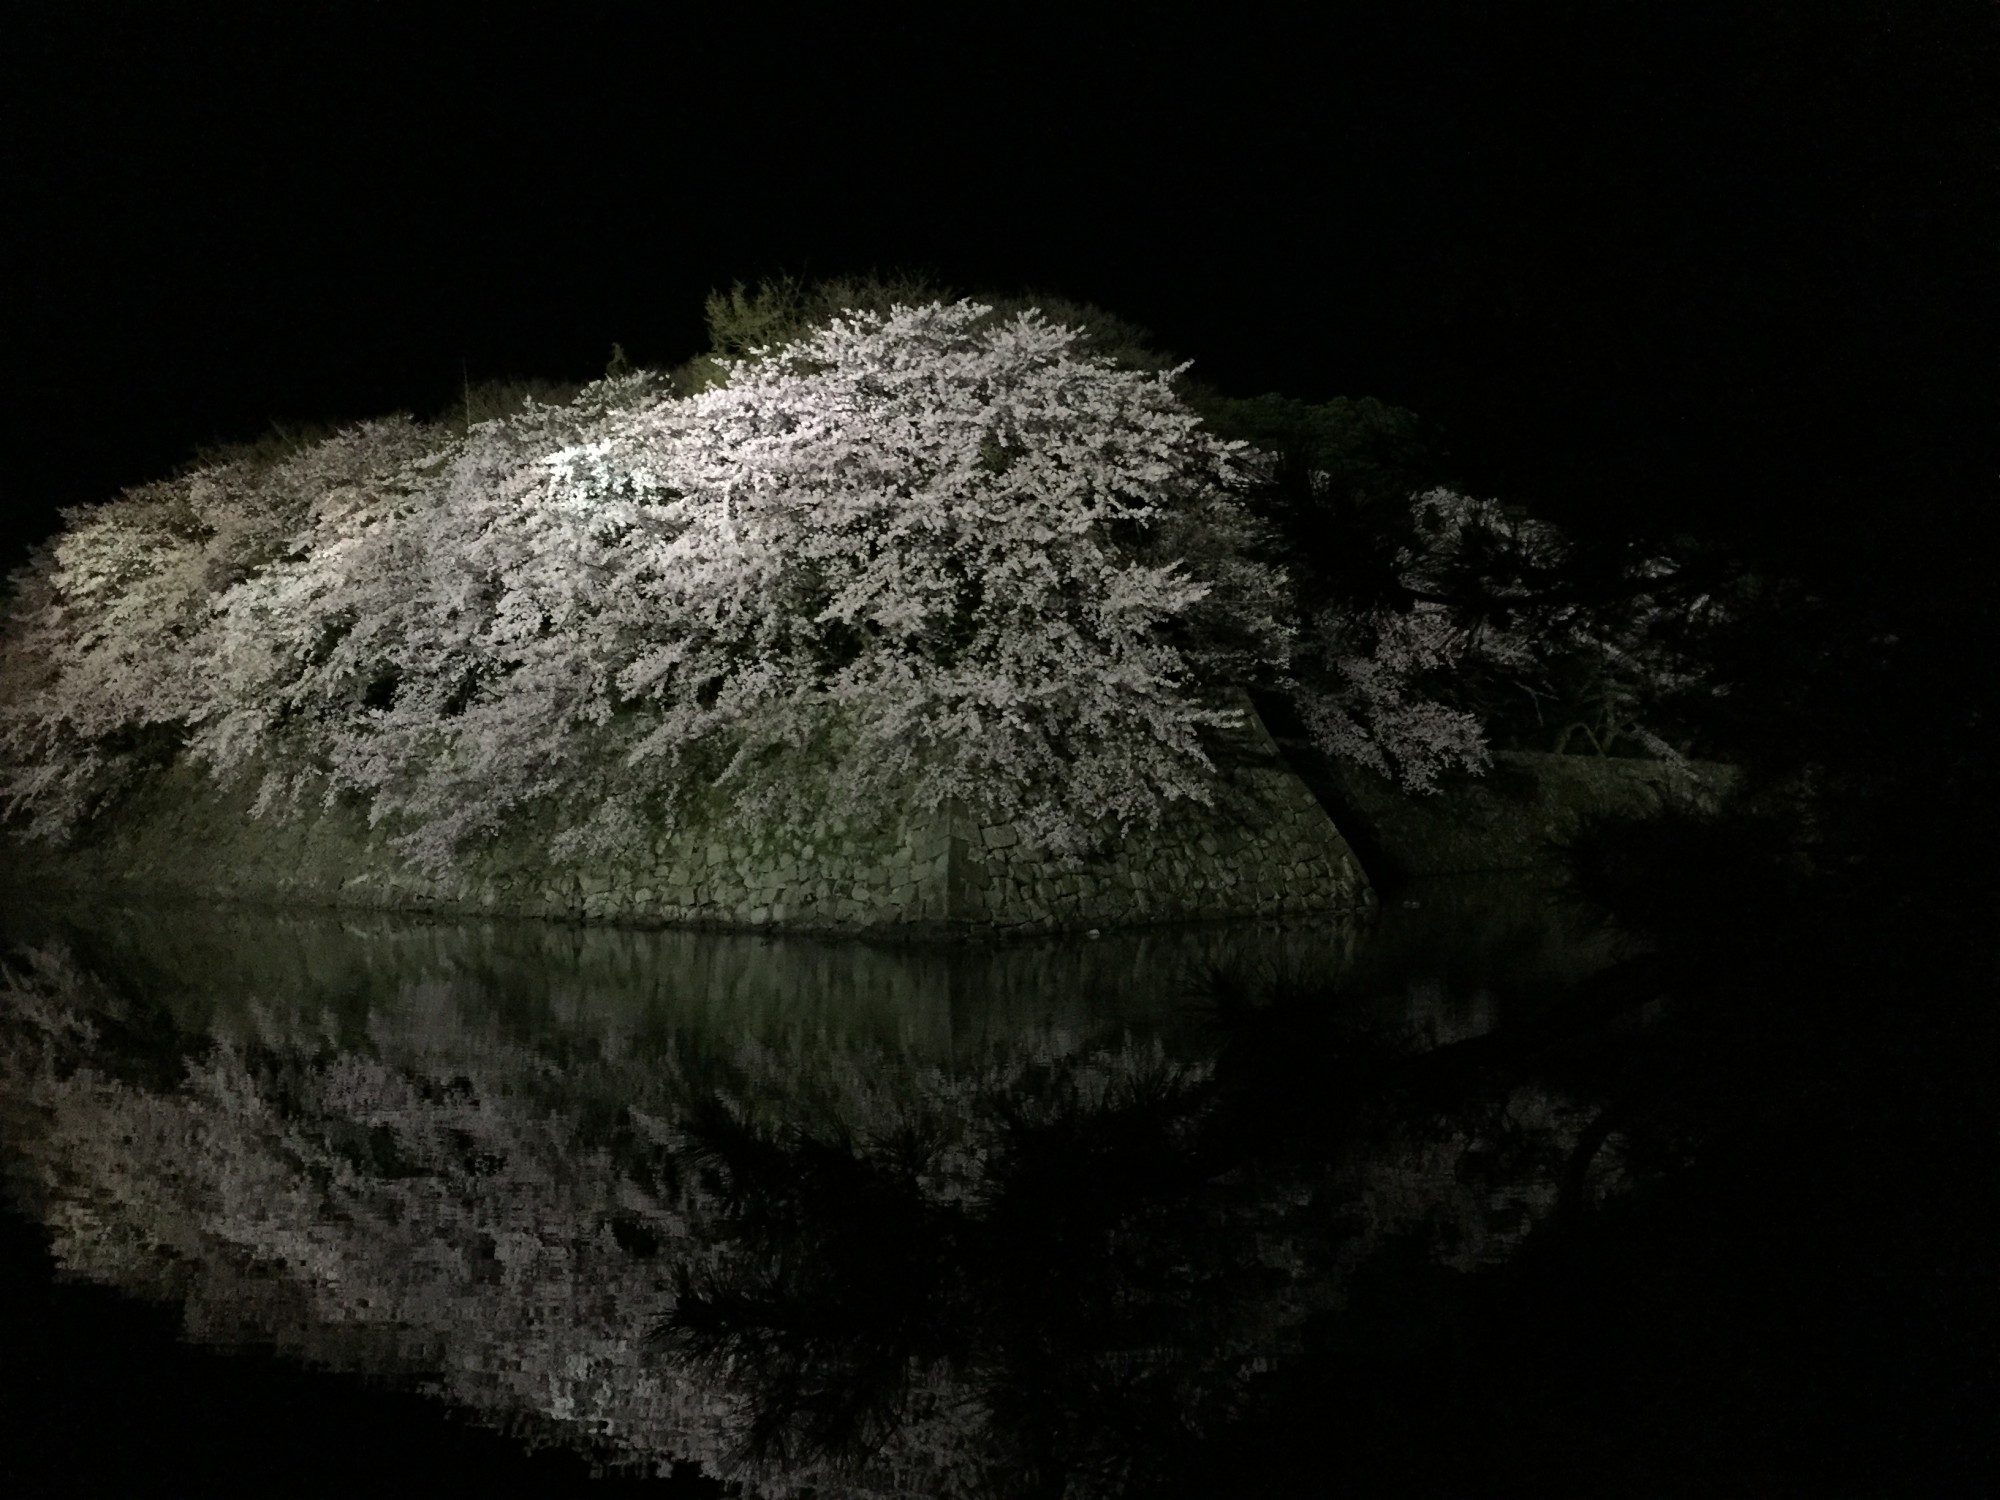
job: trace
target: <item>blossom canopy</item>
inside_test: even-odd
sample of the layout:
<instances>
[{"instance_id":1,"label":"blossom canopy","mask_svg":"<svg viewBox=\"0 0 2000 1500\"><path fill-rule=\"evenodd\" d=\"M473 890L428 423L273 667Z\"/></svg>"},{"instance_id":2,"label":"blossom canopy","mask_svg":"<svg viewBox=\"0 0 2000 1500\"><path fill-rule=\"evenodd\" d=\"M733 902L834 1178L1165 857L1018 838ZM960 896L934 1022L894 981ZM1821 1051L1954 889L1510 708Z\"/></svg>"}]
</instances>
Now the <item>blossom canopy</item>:
<instances>
[{"instance_id":1,"label":"blossom canopy","mask_svg":"<svg viewBox=\"0 0 2000 1500\"><path fill-rule=\"evenodd\" d=\"M122 770L120 733L152 724L217 772L261 766L266 806L358 793L420 862L439 865L531 804L552 807L557 852L610 847L664 826L711 792L747 827L810 826L828 806L865 819L962 799L1055 848L1211 794L1203 731L1230 723L1212 688L1282 676L1291 644L1283 573L1258 559L1236 449L1204 430L1167 381L1074 356L1075 333L1032 312L996 323L985 305L965 301L851 314L791 344L732 363L726 384L683 399L644 374L597 382L566 406L539 406L444 437L399 418L361 425L286 464L219 482L205 473L102 508L64 535L14 621L4 727L9 806L59 832ZM119 558L120 629L78 628L76 589L106 589L101 553ZM99 683L97 707L76 701L83 682ZM199 491L212 515L181 515Z\"/></svg>"}]
</instances>

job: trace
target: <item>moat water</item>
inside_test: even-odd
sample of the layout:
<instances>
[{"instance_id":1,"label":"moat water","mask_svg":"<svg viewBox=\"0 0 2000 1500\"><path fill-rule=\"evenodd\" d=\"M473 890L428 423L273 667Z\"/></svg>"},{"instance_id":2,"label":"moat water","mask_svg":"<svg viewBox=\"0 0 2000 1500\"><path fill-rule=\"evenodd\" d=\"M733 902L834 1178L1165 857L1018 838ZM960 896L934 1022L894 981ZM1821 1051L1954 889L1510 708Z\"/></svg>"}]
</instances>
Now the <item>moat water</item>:
<instances>
[{"instance_id":1,"label":"moat water","mask_svg":"<svg viewBox=\"0 0 2000 1500\"><path fill-rule=\"evenodd\" d=\"M214 1348L250 1348L423 1391L526 1443L568 1442L654 1473L678 1458L725 1470L743 1424L744 1394L644 1337L675 1309L676 1271L742 1274L742 1240L716 1228L730 1212L688 1123L712 1099L781 1143L814 1131L852 1146L856 1159L920 1121L935 1149L916 1178L933 1214L992 1215L1008 1134L994 1119L1092 1113L1161 1085L1198 1086L1214 1063L1210 1003L1220 982L1314 994L1397 1027L1418 1049L1460 1041L1524 1016L1610 961L1613 938L1567 922L1544 891L1517 877L1454 877L1411 884L1367 922L1219 923L992 946L926 947L791 937L166 905L48 903L15 893L0 916L9 970L0 1007L0 1108L12 1209L44 1226L61 1273L176 1312L185 1340ZM1340 1274L1413 1226L1452 1221L1448 1253L1463 1267L1499 1257L1553 1200L1546 1174L1467 1185L1466 1153L1491 1147L1471 1131L1396 1141L1334 1183L1285 1181L1243 1237L1297 1240L1276 1258L1298 1285L1217 1342L1217 1358L1248 1370L1284 1358L1284 1321L1304 1305L1338 1305ZM823 1493L888 1494L926 1463L945 1475L986 1451L975 1418L937 1416L965 1378L941 1367L917 1382L927 1406L888 1448L905 1470L817 1480ZM1510 1100L1515 1133L1574 1136L1565 1100ZM1285 1207L1315 1196L1345 1205L1339 1250ZM785 1493L791 1482L771 1468L742 1471L756 1493Z\"/></svg>"}]
</instances>

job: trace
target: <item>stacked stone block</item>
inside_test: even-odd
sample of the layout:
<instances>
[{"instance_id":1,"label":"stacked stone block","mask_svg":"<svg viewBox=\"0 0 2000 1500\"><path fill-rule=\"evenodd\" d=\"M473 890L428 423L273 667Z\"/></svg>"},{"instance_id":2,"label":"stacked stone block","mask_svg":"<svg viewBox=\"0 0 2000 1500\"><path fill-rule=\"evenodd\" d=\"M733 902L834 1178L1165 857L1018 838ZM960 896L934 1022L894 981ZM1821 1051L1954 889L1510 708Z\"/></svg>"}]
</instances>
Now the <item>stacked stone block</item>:
<instances>
[{"instance_id":1,"label":"stacked stone block","mask_svg":"<svg viewBox=\"0 0 2000 1500\"><path fill-rule=\"evenodd\" d=\"M1026 935L1179 921L1349 912L1368 907L1374 895L1346 843L1306 786L1285 766L1245 696L1237 697L1248 718L1215 782L1216 806L1175 810L1155 830L1113 840L1099 857L1068 861L1029 848L1011 823L981 824L959 805L903 818L893 829L853 827L836 818L808 841L768 837L739 844L699 834L658 835L645 850L590 864L549 862L530 822L436 878L401 863L384 832L338 809L289 822L251 818L244 797L222 795L184 766L74 852L17 851L38 880L94 889L110 887L199 898L626 923L921 937Z\"/></svg>"}]
</instances>

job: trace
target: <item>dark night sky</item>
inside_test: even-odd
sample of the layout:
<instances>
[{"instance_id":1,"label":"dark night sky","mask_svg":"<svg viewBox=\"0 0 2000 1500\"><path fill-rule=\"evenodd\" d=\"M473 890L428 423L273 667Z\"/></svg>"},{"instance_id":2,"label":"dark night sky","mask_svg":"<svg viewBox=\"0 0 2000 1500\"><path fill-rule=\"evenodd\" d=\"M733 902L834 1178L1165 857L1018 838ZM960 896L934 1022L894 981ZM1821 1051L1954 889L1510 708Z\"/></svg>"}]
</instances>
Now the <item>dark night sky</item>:
<instances>
[{"instance_id":1,"label":"dark night sky","mask_svg":"<svg viewBox=\"0 0 2000 1500\"><path fill-rule=\"evenodd\" d=\"M0 267L9 375L0 488L6 566L56 525L55 511L170 472L199 443L256 436L271 422L436 411L469 374L591 378L617 339L639 363L673 365L702 347L702 298L735 279L921 268L958 290L1039 288L1094 302L1139 323L1228 392L1381 397L1441 425L1462 485L1580 524L1663 525L1722 535L1804 567L1959 557L1996 478L1994 249L2000 50L1986 0L1328 4L1287 26L1245 7L1189 9L1137 29L1080 25L1057 8L996 7L947 36L851 12L634 4L496 8L500 20L409 5L147 6L78 0L17 10L0 56Z\"/></svg>"}]
</instances>

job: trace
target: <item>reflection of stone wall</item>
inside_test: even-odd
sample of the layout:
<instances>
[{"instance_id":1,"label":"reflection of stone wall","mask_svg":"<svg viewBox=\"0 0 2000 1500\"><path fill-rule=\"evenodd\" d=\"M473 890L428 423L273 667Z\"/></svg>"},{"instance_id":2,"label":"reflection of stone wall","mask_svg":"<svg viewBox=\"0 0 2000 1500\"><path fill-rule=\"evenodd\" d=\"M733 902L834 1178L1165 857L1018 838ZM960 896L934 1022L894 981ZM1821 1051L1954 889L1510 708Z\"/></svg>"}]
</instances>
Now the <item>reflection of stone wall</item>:
<instances>
[{"instance_id":1,"label":"reflection of stone wall","mask_svg":"<svg viewBox=\"0 0 2000 1500\"><path fill-rule=\"evenodd\" d=\"M1214 809L1193 808L1152 833L1124 841L1108 855L1068 867L1024 848L1011 826L981 827L956 806L890 830L844 827L836 817L814 843L735 842L663 833L645 853L610 863L553 863L540 853L531 822L439 879L406 867L359 814L335 809L289 822L253 819L244 793L219 794L188 768L178 768L78 849L54 854L10 849L11 860L38 882L228 899L494 915L922 936L1025 934L1164 922L1360 911L1373 901L1372 890L1343 838L1305 785L1291 772L1245 698L1237 700L1252 719L1227 745Z\"/></svg>"},{"instance_id":2,"label":"reflection of stone wall","mask_svg":"<svg viewBox=\"0 0 2000 1500\"><path fill-rule=\"evenodd\" d=\"M656 1049L703 1038L727 1043L799 1033L940 1062L988 1040L1053 1025L1081 1038L1131 1028L1177 1035L1196 977L1210 971L1254 977L1273 963L1310 982L1332 984L1352 966L1362 934L1408 923L1411 913L1392 910L1375 922L1313 919L1135 927L1090 940L1063 934L989 945L874 943L813 935L424 917L395 913L264 910L150 901L51 903L14 899L0 904L0 953L61 948L122 993L142 994L187 1031L278 1040L310 1049L316 1038L362 1039L385 1021L414 1032L439 1010L481 1016L496 1037L525 1044L562 1033L596 1046Z\"/></svg>"}]
</instances>

